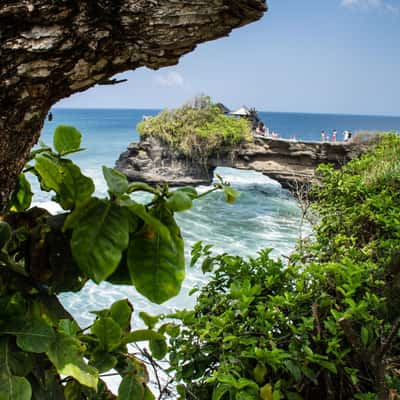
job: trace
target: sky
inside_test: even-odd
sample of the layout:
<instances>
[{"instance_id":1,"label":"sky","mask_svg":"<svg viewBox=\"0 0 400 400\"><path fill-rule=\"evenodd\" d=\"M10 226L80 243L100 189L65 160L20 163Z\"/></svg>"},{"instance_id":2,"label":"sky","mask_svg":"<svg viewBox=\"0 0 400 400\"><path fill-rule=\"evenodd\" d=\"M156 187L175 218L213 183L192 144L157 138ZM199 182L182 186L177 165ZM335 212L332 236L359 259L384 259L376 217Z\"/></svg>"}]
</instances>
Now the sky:
<instances>
[{"instance_id":1,"label":"sky","mask_svg":"<svg viewBox=\"0 0 400 400\"><path fill-rule=\"evenodd\" d=\"M269 10L260 21L233 31L229 37L199 45L195 51L181 58L179 65L154 71L143 68L117 75L118 78L128 78L128 83L111 86L98 86L60 101L56 107L75 108L151 108L156 109L177 107L196 94L203 93L211 96L214 101L221 102L231 109L239 108L243 104L261 111L385 115L400 115L400 53L399 49L400 31L400 0L268 0Z\"/></svg>"}]
</instances>

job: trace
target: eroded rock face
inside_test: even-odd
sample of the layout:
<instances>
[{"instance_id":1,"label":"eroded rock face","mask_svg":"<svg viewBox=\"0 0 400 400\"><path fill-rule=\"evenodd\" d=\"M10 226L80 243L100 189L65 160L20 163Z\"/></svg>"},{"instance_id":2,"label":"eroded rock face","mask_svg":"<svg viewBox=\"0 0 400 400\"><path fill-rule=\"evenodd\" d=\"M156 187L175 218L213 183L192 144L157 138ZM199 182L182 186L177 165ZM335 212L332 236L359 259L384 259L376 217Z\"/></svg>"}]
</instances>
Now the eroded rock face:
<instances>
[{"instance_id":1,"label":"eroded rock face","mask_svg":"<svg viewBox=\"0 0 400 400\"><path fill-rule=\"evenodd\" d=\"M257 137L253 142L242 145L232 150L213 155L203 162L196 161L182 155L152 137L139 142L130 144L127 151L122 153L116 164L117 169L124 173L130 181L142 181L153 184L167 183L172 186L210 184L213 178L213 172L216 167L229 167L241 169L258 171L279 182L285 188L293 189L299 184L307 184L315 180L315 169L322 163L333 163L336 167L340 167L353 158L365 151L366 147L350 143L314 142L301 142L288 140Z\"/></svg>"},{"instance_id":2,"label":"eroded rock face","mask_svg":"<svg viewBox=\"0 0 400 400\"><path fill-rule=\"evenodd\" d=\"M84 0L80 1L60 0L8 0L0 2L0 210L7 200L16 178L24 165L30 150L37 141L47 113L52 104L76 92L84 90L118 73L144 66L155 69L176 64L181 56L193 50L198 43L228 35L232 29L260 19L266 9L265 0L192 0L188 1L166 0Z\"/></svg>"}]
</instances>

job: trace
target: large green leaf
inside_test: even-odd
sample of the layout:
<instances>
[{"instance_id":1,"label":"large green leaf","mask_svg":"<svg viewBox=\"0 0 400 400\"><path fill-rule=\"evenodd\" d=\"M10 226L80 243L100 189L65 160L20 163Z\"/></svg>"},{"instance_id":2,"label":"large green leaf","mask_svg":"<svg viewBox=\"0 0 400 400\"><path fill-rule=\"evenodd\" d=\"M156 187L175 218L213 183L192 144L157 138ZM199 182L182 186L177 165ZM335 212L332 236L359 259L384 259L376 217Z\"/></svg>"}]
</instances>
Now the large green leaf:
<instances>
[{"instance_id":1,"label":"large green leaf","mask_svg":"<svg viewBox=\"0 0 400 400\"><path fill-rule=\"evenodd\" d=\"M142 400L144 396L144 387L134 376L130 375L126 375L122 380L118 390L118 400Z\"/></svg>"},{"instance_id":2,"label":"large green leaf","mask_svg":"<svg viewBox=\"0 0 400 400\"><path fill-rule=\"evenodd\" d=\"M145 391L144 395L143 400L155 400L155 396L153 394L147 386L145 386Z\"/></svg>"},{"instance_id":3,"label":"large green leaf","mask_svg":"<svg viewBox=\"0 0 400 400\"><path fill-rule=\"evenodd\" d=\"M81 139L82 137L81 133L75 128L71 126L61 125L55 129L53 140L53 144L55 149L59 154L63 155L80 150Z\"/></svg>"},{"instance_id":4,"label":"large green leaf","mask_svg":"<svg viewBox=\"0 0 400 400\"><path fill-rule=\"evenodd\" d=\"M61 172L63 176L62 184L60 186L60 190L56 199L64 209L71 209L89 200L95 189L92 179L82 174L80 168L71 161L69 160L61 160L60 163Z\"/></svg>"},{"instance_id":5,"label":"large green leaf","mask_svg":"<svg viewBox=\"0 0 400 400\"><path fill-rule=\"evenodd\" d=\"M46 191L54 190L56 193L60 193L60 186L63 179L59 164L58 159L53 156L49 154L39 154L35 159L35 169L41 184L41 188Z\"/></svg>"},{"instance_id":6,"label":"large green leaf","mask_svg":"<svg viewBox=\"0 0 400 400\"><path fill-rule=\"evenodd\" d=\"M31 386L29 382L26 378L22 377L12 376L10 375L0 379L0 400L31 400L32 392Z\"/></svg>"},{"instance_id":7,"label":"large green leaf","mask_svg":"<svg viewBox=\"0 0 400 400\"><path fill-rule=\"evenodd\" d=\"M166 240L170 242L171 238L170 232L167 226L150 212L146 210L146 207L142 204L138 203L133 200L129 199L122 202L122 205L128 210L136 216L140 218L144 223L148 225L156 232Z\"/></svg>"},{"instance_id":8,"label":"large green leaf","mask_svg":"<svg viewBox=\"0 0 400 400\"><path fill-rule=\"evenodd\" d=\"M81 173L81 169L71 161L64 159L60 159L48 154L43 154L36 157L35 168L37 174L38 174L41 185L44 190L48 191L52 190L56 192L56 199L64 209L70 209L87 201L91 196L95 188L92 180Z\"/></svg>"},{"instance_id":9,"label":"large green leaf","mask_svg":"<svg viewBox=\"0 0 400 400\"><path fill-rule=\"evenodd\" d=\"M118 323L116 323L111 317L99 318L101 319L96 320L91 329L92 333L98 338L101 350L111 351L120 345L122 333L122 331Z\"/></svg>"},{"instance_id":10,"label":"large green leaf","mask_svg":"<svg viewBox=\"0 0 400 400\"><path fill-rule=\"evenodd\" d=\"M192 199L190 195L190 194L184 192L184 191L176 190L170 197L167 202L168 207L173 211L184 211L190 209L192 206Z\"/></svg>"},{"instance_id":11,"label":"large green leaf","mask_svg":"<svg viewBox=\"0 0 400 400\"><path fill-rule=\"evenodd\" d=\"M75 338L71 336L63 334L58 334L56 338L53 342L47 354L50 360L57 369L58 373L75 378L79 382L83 385L90 387L96 390L98 381L98 371L94 368L86 364L81 353L81 343Z\"/></svg>"},{"instance_id":12,"label":"large green leaf","mask_svg":"<svg viewBox=\"0 0 400 400\"><path fill-rule=\"evenodd\" d=\"M8 327L1 329L0 333L3 334L13 335L17 336L17 345L24 351L36 353L43 353L47 351L55 337L53 329L43 321L39 320L34 320L26 323L18 322L13 323L11 322Z\"/></svg>"},{"instance_id":13,"label":"large green leaf","mask_svg":"<svg viewBox=\"0 0 400 400\"><path fill-rule=\"evenodd\" d=\"M80 215L79 223L75 223L71 240L71 247L73 256L81 270L97 283L101 282L113 273L117 267L121 259L123 250L127 248L129 239L129 225L126 210L109 201L92 198L89 203L85 205L86 213L83 209Z\"/></svg>"},{"instance_id":14,"label":"large green leaf","mask_svg":"<svg viewBox=\"0 0 400 400\"><path fill-rule=\"evenodd\" d=\"M127 192L128 188L128 181L126 176L120 172L114 169L103 166L103 175L107 183L110 193L117 195L121 195Z\"/></svg>"},{"instance_id":15,"label":"large green leaf","mask_svg":"<svg viewBox=\"0 0 400 400\"><path fill-rule=\"evenodd\" d=\"M175 296L179 293L185 274L184 245L179 228L176 224L170 211L166 207L162 207L153 211L161 222L168 228L170 235L170 240L156 231L151 226L146 225L134 236L130 242L128 250L128 267L132 281L138 291L153 302L160 304Z\"/></svg>"},{"instance_id":16,"label":"large green leaf","mask_svg":"<svg viewBox=\"0 0 400 400\"><path fill-rule=\"evenodd\" d=\"M110 313L113 320L117 322L124 331L130 331L130 326L131 318L133 310L133 306L131 304L128 299L125 299L114 302L110 308Z\"/></svg>"}]
</instances>

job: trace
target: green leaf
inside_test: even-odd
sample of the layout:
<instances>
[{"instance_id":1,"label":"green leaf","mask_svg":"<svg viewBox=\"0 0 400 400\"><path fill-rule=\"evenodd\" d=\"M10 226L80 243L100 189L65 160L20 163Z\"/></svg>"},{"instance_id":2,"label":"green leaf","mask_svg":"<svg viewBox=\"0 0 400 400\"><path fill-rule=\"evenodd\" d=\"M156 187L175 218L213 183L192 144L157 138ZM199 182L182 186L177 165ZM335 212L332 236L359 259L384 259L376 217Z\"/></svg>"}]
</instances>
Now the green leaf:
<instances>
[{"instance_id":1,"label":"green leaf","mask_svg":"<svg viewBox=\"0 0 400 400\"><path fill-rule=\"evenodd\" d=\"M54 148L59 154L63 155L80 150L81 139L82 135L77 129L71 126L61 125L55 129L53 140L53 144Z\"/></svg>"},{"instance_id":2,"label":"green leaf","mask_svg":"<svg viewBox=\"0 0 400 400\"><path fill-rule=\"evenodd\" d=\"M9 340L8 338L3 336L4 337L0 337L0 376L5 375L10 375L11 373L10 359L11 355Z\"/></svg>"},{"instance_id":3,"label":"green leaf","mask_svg":"<svg viewBox=\"0 0 400 400\"><path fill-rule=\"evenodd\" d=\"M9 359L12 373L18 376L27 376L34 369L35 365L34 359L31 354L26 352L20 351L14 351Z\"/></svg>"},{"instance_id":4,"label":"green leaf","mask_svg":"<svg viewBox=\"0 0 400 400\"><path fill-rule=\"evenodd\" d=\"M76 381L73 381L73 380L68 382L65 386L64 391L65 400L81 400L82 398L82 388L80 384Z\"/></svg>"},{"instance_id":5,"label":"green leaf","mask_svg":"<svg viewBox=\"0 0 400 400\"><path fill-rule=\"evenodd\" d=\"M100 344L100 348L107 351L111 351L120 345L122 333L120 326L110 317L102 318L95 321L95 322L91 328L91 332L99 339Z\"/></svg>"},{"instance_id":6,"label":"green leaf","mask_svg":"<svg viewBox=\"0 0 400 400\"><path fill-rule=\"evenodd\" d=\"M133 307L127 298L119 301L114 302L110 308L110 313L113 320L117 322L120 326L122 330L130 331L130 327L131 317L133 311Z\"/></svg>"},{"instance_id":7,"label":"green leaf","mask_svg":"<svg viewBox=\"0 0 400 400\"><path fill-rule=\"evenodd\" d=\"M143 400L155 400L155 396L153 394L147 386L145 386L145 390Z\"/></svg>"},{"instance_id":8,"label":"green leaf","mask_svg":"<svg viewBox=\"0 0 400 400\"><path fill-rule=\"evenodd\" d=\"M0 249L1 249L8 243L11 238L12 232L10 225L6 222L4 221L0 221Z\"/></svg>"},{"instance_id":9,"label":"green leaf","mask_svg":"<svg viewBox=\"0 0 400 400\"><path fill-rule=\"evenodd\" d=\"M301 372L300 368L292 361L291 360L287 360L284 362L286 369L290 372L293 377L297 382L300 381L302 375Z\"/></svg>"},{"instance_id":10,"label":"green leaf","mask_svg":"<svg viewBox=\"0 0 400 400\"><path fill-rule=\"evenodd\" d=\"M118 400L142 400L144 396L144 387L134 376L130 375L126 375L122 380L118 390Z\"/></svg>"},{"instance_id":11,"label":"green leaf","mask_svg":"<svg viewBox=\"0 0 400 400\"><path fill-rule=\"evenodd\" d=\"M316 360L316 362L324 368L331 372L335 374L337 373L337 369L335 364L332 362L324 360Z\"/></svg>"},{"instance_id":12,"label":"green leaf","mask_svg":"<svg viewBox=\"0 0 400 400\"><path fill-rule=\"evenodd\" d=\"M36 157L35 169L40 181L42 188L46 191L52 190L56 192L55 200L65 209L71 209L87 201L91 196L95 188L92 180L82 174L80 168L71 161L64 159L58 159L52 155L44 154Z\"/></svg>"},{"instance_id":13,"label":"green leaf","mask_svg":"<svg viewBox=\"0 0 400 400\"><path fill-rule=\"evenodd\" d=\"M254 390L250 390L246 389L248 390L242 390L236 393L235 400L254 400L259 398L258 395L258 390L256 393Z\"/></svg>"},{"instance_id":14,"label":"green leaf","mask_svg":"<svg viewBox=\"0 0 400 400\"><path fill-rule=\"evenodd\" d=\"M79 326L75 320L63 319L59 321L59 331L71 336L76 336L76 335L80 329Z\"/></svg>"},{"instance_id":15,"label":"green leaf","mask_svg":"<svg viewBox=\"0 0 400 400\"><path fill-rule=\"evenodd\" d=\"M92 179L82 174L80 168L71 161L69 160L60 160L61 173L63 177L58 194L56 199L64 209L71 209L80 205L89 200L95 189Z\"/></svg>"},{"instance_id":16,"label":"green leaf","mask_svg":"<svg viewBox=\"0 0 400 400\"><path fill-rule=\"evenodd\" d=\"M162 339L151 339L149 343L149 346L153 357L159 360L163 359L164 358L166 354L168 349L167 344L164 338Z\"/></svg>"},{"instance_id":17,"label":"green leaf","mask_svg":"<svg viewBox=\"0 0 400 400\"><path fill-rule=\"evenodd\" d=\"M178 212L187 210L191 208L192 206L192 199L189 195L182 191L176 190L178 191L173 192L171 196L168 200L167 202L167 206L173 211Z\"/></svg>"},{"instance_id":18,"label":"green leaf","mask_svg":"<svg viewBox=\"0 0 400 400\"><path fill-rule=\"evenodd\" d=\"M12 376L7 376L0 378L0 400L31 400L32 392L31 386L29 382L26 378L22 377Z\"/></svg>"},{"instance_id":19,"label":"green leaf","mask_svg":"<svg viewBox=\"0 0 400 400\"><path fill-rule=\"evenodd\" d=\"M43 321L39 320L34 320L27 323L10 321L9 327L3 328L0 333L5 334L13 335L17 336L17 344L22 350L35 353L43 353L47 351L55 337L53 329Z\"/></svg>"},{"instance_id":20,"label":"green leaf","mask_svg":"<svg viewBox=\"0 0 400 400\"><path fill-rule=\"evenodd\" d=\"M236 198L240 196L240 193L234 189L230 187L226 187L226 185L223 189L223 190L225 194L225 198L227 203L231 204L235 203L236 199Z\"/></svg>"},{"instance_id":21,"label":"green leaf","mask_svg":"<svg viewBox=\"0 0 400 400\"><path fill-rule=\"evenodd\" d=\"M252 388L258 390L258 386L257 383L252 380L244 378L240 378L237 383L237 385L236 387L241 390L241 389L248 388Z\"/></svg>"},{"instance_id":22,"label":"green leaf","mask_svg":"<svg viewBox=\"0 0 400 400\"><path fill-rule=\"evenodd\" d=\"M108 371L116 366L118 362L117 358L108 352L106 351L97 351L91 353L90 361L90 365L91 365L96 368L99 372L99 373L103 373Z\"/></svg>"},{"instance_id":23,"label":"green leaf","mask_svg":"<svg viewBox=\"0 0 400 400\"><path fill-rule=\"evenodd\" d=\"M159 316L152 316L148 314L145 312L141 312L140 311L139 316L150 330L151 329L157 324L161 317Z\"/></svg>"},{"instance_id":24,"label":"green leaf","mask_svg":"<svg viewBox=\"0 0 400 400\"><path fill-rule=\"evenodd\" d=\"M214 263L214 258L209 256L206 256L201 265L201 269L204 274L207 273L212 272Z\"/></svg>"},{"instance_id":25,"label":"green leaf","mask_svg":"<svg viewBox=\"0 0 400 400\"><path fill-rule=\"evenodd\" d=\"M133 331L123 337L125 338L122 339L122 343L125 344L137 342L155 340L153 341L160 340L164 340L164 339L163 335L155 331L148 329L141 329L143 330L139 330Z\"/></svg>"},{"instance_id":26,"label":"green leaf","mask_svg":"<svg viewBox=\"0 0 400 400\"><path fill-rule=\"evenodd\" d=\"M157 218L156 218L147 211L145 206L132 200L128 200L123 203L124 207L136 216L140 218L145 224L149 225L152 229L166 240L169 241L171 240L170 230Z\"/></svg>"},{"instance_id":27,"label":"green leaf","mask_svg":"<svg viewBox=\"0 0 400 400\"><path fill-rule=\"evenodd\" d=\"M230 390L230 386L226 384L218 384L215 388L212 395L212 400L221 400L225 394L229 392Z\"/></svg>"},{"instance_id":28,"label":"green leaf","mask_svg":"<svg viewBox=\"0 0 400 400\"><path fill-rule=\"evenodd\" d=\"M369 334L368 329L363 326L361 329L361 340L364 347L367 347L369 339Z\"/></svg>"},{"instance_id":29,"label":"green leaf","mask_svg":"<svg viewBox=\"0 0 400 400\"><path fill-rule=\"evenodd\" d=\"M265 384L260 390L260 398L263 400L273 400L273 395L272 388L271 384Z\"/></svg>"},{"instance_id":30,"label":"green leaf","mask_svg":"<svg viewBox=\"0 0 400 400\"><path fill-rule=\"evenodd\" d=\"M198 193L194 187L189 186L187 187L182 187L176 190L179 192L182 192L189 196L191 199L195 199L198 197Z\"/></svg>"},{"instance_id":31,"label":"green leaf","mask_svg":"<svg viewBox=\"0 0 400 400\"><path fill-rule=\"evenodd\" d=\"M128 267L132 281L138 291L150 300L158 304L165 302L179 293L185 274L184 245L179 228L171 215L163 215L161 221L165 223L169 230L171 240L167 240L165 236L153 230L151 226L147 225L133 237L129 244L128 253Z\"/></svg>"},{"instance_id":32,"label":"green leaf","mask_svg":"<svg viewBox=\"0 0 400 400\"><path fill-rule=\"evenodd\" d=\"M118 196L123 194L128 191L128 181L126 176L120 172L114 169L103 166L103 175L107 183L109 190L109 192L113 194Z\"/></svg>"},{"instance_id":33,"label":"green leaf","mask_svg":"<svg viewBox=\"0 0 400 400\"><path fill-rule=\"evenodd\" d=\"M303 397L297 393L293 392L285 392L286 396L288 400L303 400Z\"/></svg>"},{"instance_id":34,"label":"green leaf","mask_svg":"<svg viewBox=\"0 0 400 400\"><path fill-rule=\"evenodd\" d=\"M38 175L41 185L42 190L49 191L53 190L57 193L61 192L60 191L60 186L63 180L63 178L58 161L59 160L51 155L47 154L41 154L35 158L35 170Z\"/></svg>"},{"instance_id":35,"label":"green leaf","mask_svg":"<svg viewBox=\"0 0 400 400\"><path fill-rule=\"evenodd\" d=\"M27 210L30 207L33 194L32 195L31 186L28 180L26 179L25 174L21 173L18 177L17 184L15 189L13 193L9 205L8 203L8 208L12 211L17 211L19 212Z\"/></svg>"},{"instance_id":36,"label":"green leaf","mask_svg":"<svg viewBox=\"0 0 400 400\"><path fill-rule=\"evenodd\" d=\"M98 371L94 368L86 364L81 353L81 342L74 337L63 334L58 334L56 338L53 342L47 354L50 360L56 368L59 374L61 374L72 377L83 385L90 387L96 390L98 381Z\"/></svg>"},{"instance_id":37,"label":"green leaf","mask_svg":"<svg viewBox=\"0 0 400 400\"><path fill-rule=\"evenodd\" d=\"M138 191L143 191L155 194L157 194L157 190L153 188L149 185L145 183L141 182L133 182L129 184L128 188L127 193L132 193Z\"/></svg>"},{"instance_id":38,"label":"green leaf","mask_svg":"<svg viewBox=\"0 0 400 400\"><path fill-rule=\"evenodd\" d=\"M254 368L253 372L256 382L260 384L264 383L265 377L267 373L267 369L264 363L258 362L256 367Z\"/></svg>"},{"instance_id":39,"label":"green leaf","mask_svg":"<svg viewBox=\"0 0 400 400\"><path fill-rule=\"evenodd\" d=\"M82 212L80 216L79 224L74 225L71 241L71 248L73 256L79 267L79 268L98 284L112 274L118 266L122 256L122 253L128 245L129 237L129 226L124 209L110 202L92 198L86 206L86 213Z\"/></svg>"}]
</instances>

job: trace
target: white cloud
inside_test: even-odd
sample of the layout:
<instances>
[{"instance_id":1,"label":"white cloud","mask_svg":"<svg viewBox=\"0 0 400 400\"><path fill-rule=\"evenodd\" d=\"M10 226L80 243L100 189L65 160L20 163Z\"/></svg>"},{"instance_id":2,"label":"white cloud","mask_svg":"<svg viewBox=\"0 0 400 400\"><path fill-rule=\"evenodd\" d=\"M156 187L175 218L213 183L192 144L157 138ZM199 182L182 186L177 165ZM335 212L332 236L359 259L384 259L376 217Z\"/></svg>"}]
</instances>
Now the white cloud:
<instances>
[{"instance_id":1,"label":"white cloud","mask_svg":"<svg viewBox=\"0 0 400 400\"><path fill-rule=\"evenodd\" d=\"M169 71L169 72L158 75L155 78L156 82L161 86L166 87L183 87L185 82L183 76L179 73L175 71Z\"/></svg>"},{"instance_id":2,"label":"white cloud","mask_svg":"<svg viewBox=\"0 0 400 400\"><path fill-rule=\"evenodd\" d=\"M393 14L400 14L400 8L390 3L385 0L341 0L341 5L348 8L352 8L375 9L381 9L385 11L389 12Z\"/></svg>"}]
</instances>

